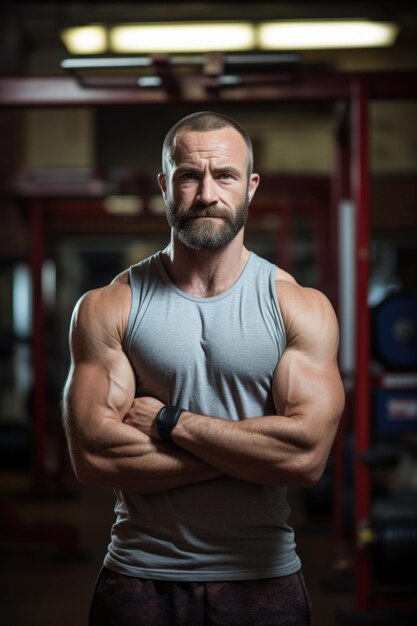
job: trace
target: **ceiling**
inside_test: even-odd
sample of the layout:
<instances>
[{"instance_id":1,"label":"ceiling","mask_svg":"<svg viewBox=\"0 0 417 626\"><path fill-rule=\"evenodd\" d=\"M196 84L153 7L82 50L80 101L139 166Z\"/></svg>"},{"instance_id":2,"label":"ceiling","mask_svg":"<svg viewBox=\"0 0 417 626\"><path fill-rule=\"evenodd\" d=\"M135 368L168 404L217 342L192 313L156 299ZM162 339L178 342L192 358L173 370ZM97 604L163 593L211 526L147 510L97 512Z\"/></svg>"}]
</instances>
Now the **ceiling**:
<instances>
[{"instance_id":1,"label":"ceiling","mask_svg":"<svg viewBox=\"0 0 417 626\"><path fill-rule=\"evenodd\" d=\"M413 69L417 69L417 2L301 2L294 0L290 2L258 2L243 0L236 2L212 0L208 2L138 2L87 2L81 3L64 1L52 3L36 1L30 3L14 0L14 2L1 2L0 41L0 75L7 76L38 75L43 76L63 74L59 62L68 55L58 35L62 29L69 26L100 22L108 23L127 22L203 20L259 20L278 19L367 17L372 19L396 21L402 27L394 47L387 49L380 49L340 51L315 51L303 52L301 56L303 64L320 68L345 71Z\"/></svg>"}]
</instances>

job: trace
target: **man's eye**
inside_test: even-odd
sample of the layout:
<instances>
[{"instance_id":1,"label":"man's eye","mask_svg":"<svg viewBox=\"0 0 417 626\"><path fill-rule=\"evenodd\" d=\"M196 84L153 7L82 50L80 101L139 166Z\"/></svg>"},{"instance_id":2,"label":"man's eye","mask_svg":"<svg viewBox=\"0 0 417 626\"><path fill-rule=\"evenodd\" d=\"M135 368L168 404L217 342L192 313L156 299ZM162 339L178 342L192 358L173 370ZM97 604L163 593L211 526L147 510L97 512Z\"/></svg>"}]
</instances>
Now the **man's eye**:
<instances>
[{"instance_id":1,"label":"man's eye","mask_svg":"<svg viewBox=\"0 0 417 626\"><path fill-rule=\"evenodd\" d=\"M220 174L220 178L224 179L225 180L229 180L233 178L233 177L230 173L226 172Z\"/></svg>"},{"instance_id":2,"label":"man's eye","mask_svg":"<svg viewBox=\"0 0 417 626\"><path fill-rule=\"evenodd\" d=\"M194 172L186 172L181 175L181 180L194 180L198 179L198 175Z\"/></svg>"}]
</instances>

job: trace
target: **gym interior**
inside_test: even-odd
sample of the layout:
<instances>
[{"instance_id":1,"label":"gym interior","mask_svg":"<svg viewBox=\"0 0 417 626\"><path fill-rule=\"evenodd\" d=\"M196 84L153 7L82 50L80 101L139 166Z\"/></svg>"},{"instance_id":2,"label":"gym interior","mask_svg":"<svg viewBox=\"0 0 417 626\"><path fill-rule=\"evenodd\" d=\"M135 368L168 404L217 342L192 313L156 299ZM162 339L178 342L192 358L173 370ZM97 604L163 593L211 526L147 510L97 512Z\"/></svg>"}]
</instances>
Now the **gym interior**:
<instances>
[{"instance_id":1,"label":"gym interior","mask_svg":"<svg viewBox=\"0 0 417 626\"><path fill-rule=\"evenodd\" d=\"M1 621L8 626L80 626L86 623L89 602L109 539L115 498L111 489L83 486L75 480L70 464L61 419L61 395L69 364L68 331L73 306L84 292L107 284L123 269L164 247L170 235L156 178L160 168L160 149L166 131L180 118L197 110L216 110L237 119L253 140L256 169L262 181L251 207L246 232L246 246L294 275L300 284L322 290L334 305L340 324L339 362L346 394L346 406L326 470L316 486L290 489L291 518L312 602L316 626L343 624L417 624L417 8L413 2L168 2L3 2L0 21L0 215L0 555ZM150 37L154 48L140 45L116 49L116 27L205 23L247 26L252 34L251 41L227 35L196 41L184 50L163 35ZM316 40L262 40L262 26L304 22L311 26L327 20ZM341 22L391 26L388 42L345 42L334 33ZM70 33L75 27L86 29L78 53ZM324 44L328 24L334 40Z\"/></svg>"}]
</instances>

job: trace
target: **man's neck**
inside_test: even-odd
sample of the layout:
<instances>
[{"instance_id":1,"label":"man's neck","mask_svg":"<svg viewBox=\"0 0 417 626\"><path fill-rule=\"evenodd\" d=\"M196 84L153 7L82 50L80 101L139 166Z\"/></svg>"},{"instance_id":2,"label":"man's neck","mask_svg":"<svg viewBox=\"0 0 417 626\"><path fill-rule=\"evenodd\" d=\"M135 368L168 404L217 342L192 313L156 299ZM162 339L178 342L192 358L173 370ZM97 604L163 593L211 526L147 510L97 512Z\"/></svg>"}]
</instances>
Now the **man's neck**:
<instances>
[{"instance_id":1,"label":"man's neck","mask_svg":"<svg viewBox=\"0 0 417 626\"><path fill-rule=\"evenodd\" d=\"M248 250L243 245L243 233L239 233L235 239L225 247L218 250L211 250L205 249L196 251L189 248L172 236L171 242L164 252L162 258L165 267L171 279L178 288L191 296L205 298L215 296L225 292L236 282L245 267L249 254Z\"/></svg>"}]
</instances>

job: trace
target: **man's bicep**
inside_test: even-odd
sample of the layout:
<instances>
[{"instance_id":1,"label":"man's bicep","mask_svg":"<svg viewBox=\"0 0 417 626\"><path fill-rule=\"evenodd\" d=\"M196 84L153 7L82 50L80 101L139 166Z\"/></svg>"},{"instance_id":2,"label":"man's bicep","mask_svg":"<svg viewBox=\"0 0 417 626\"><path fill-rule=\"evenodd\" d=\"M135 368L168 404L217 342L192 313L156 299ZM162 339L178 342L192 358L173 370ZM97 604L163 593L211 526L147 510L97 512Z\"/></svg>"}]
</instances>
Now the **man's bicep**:
<instances>
[{"instance_id":1,"label":"man's bicep","mask_svg":"<svg viewBox=\"0 0 417 626\"><path fill-rule=\"evenodd\" d=\"M87 300L78 304L74 312L70 332L70 343L72 363L65 391L65 395L75 418L83 419L105 417L123 417L132 404L135 390L135 378L132 368L119 340L115 321L102 310L97 311L97 306L94 295Z\"/></svg>"},{"instance_id":2,"label":"man's bicep","mask_svg":"<svg viewBox=\"0 0 417 626\"><path fill-rule=\"evenodd\" d=\"M96 422L105 418L110 417L121 421L133 402L135 387L135 382L133 372L129 362L125 355L121 352L120 354L103 356L101 359L76 361L72 365L66 386L65 393L67 408L73 419L80 421L87 420Z\"/></svg>"},{"instance_id":3,"label":"man's bicep","mask_svg":"<svg viewBox=\"0 0 417 626\"><path fill-rule=\"evenodd\" d=\"M322 435L322 431L333 432L342 411L344 402L344 394L337 363L338 331L337 322L330 304L320 294L314 293L312 297L311 308L309 300L304 300L302 314L294 318L291 339L275 372L273 383L273 393L276 409L279 414L300 419L304 423L309 435L314 439L314 432L318 438Z\"/></svg>"},{"instance_id":4,"label":"man's bicep","mask_svg":"<svg viewBox=\"0 0 417 626\"><path fill-rule=\"evenodd\" d=\"M337 365L331 361L314 361L312 357L296 349L291 349L286 351L276 370L273 381L273 396L277 413L289 417L303 417L307 418L314 417L314 422L321 416L325 417L334 413L338 414L343 401L343 391Z\"/></svg>"},{"instance_id":5,"label":"man's bicep","mask_svg":"<svg viewBox=\"0 0 417 626\"><path fill-rule=\"evenodd\" d=\"M129 361L121 349L111 348L104 342L89 338L85 344L80 346L86 329L81 321L71 330L72 363L64 390L63 401L63 418L71 457L75 471L79 479L83 481L91 474L91 468L104 470L108 464L108 459L119 453L124 455L131 445L132 434L124 431L128 428L122 425L122 419L132 403L135 389L134 376Z\"/></svg>"}]
</instances>

